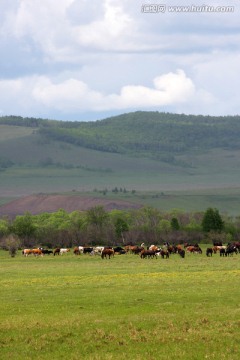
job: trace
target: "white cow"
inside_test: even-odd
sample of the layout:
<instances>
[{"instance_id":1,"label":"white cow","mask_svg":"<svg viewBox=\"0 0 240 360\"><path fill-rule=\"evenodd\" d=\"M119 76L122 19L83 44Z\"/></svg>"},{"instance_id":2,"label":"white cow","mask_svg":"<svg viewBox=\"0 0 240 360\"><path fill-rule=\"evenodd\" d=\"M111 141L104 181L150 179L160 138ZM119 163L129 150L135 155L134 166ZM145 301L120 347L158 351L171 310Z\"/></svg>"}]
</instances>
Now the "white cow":
<instances>
[{"instance_id":1,"label":"white cow","mask_svg":"<svg viewBox=\"0 0 240 360\"><path fill-rule=\"evenodd\" d=\"M65 252L66 253L70 252L70 249L68 248L62 248L60 249L60 253L62 256Z\"/></svg>"}]
</instances>

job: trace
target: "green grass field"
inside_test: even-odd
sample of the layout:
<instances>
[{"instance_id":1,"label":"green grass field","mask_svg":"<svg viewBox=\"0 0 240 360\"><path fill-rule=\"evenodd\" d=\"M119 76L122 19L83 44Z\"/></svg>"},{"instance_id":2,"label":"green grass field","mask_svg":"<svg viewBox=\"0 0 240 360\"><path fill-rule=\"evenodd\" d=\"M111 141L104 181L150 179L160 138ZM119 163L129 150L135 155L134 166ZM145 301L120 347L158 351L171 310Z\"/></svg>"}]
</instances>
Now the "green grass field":
<instances>
[{"instance_id":1,"label":"green grass field","mask_svg":"<svg viewBox=\"0 0 240 360\"><path fill-rule=\"evenodd\" d=\"M240 254L225 259L216 254L211 258L206 257L205 250L206 246L202 246L203 255L189 254L183 259L174 254L168 259L142 259L135 255L121 255L109 260L103 260L97 256L93 257L87 255L75 256L71 253L64 256L48 256L37 258L23 258L20 252L12 259L6 251L0 251L0 282L1 286L0 297L0 345L1 359L87 359L92 360L119 359L153 360L157 359L186 360L218 359L238 360L240 356L239 340L240 326L240 309L239 305L240 293Z\"/></svg>"}]
</instances>

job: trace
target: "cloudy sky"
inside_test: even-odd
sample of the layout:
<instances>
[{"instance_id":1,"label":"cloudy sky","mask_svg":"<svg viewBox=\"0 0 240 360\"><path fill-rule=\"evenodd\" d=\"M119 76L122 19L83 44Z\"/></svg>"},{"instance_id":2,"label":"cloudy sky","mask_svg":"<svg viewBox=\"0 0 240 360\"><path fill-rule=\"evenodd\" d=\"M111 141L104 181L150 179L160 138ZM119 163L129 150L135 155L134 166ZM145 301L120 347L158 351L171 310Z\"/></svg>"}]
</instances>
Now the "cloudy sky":
<instances>
[{"instance_id":1,"label":"cloudy sky","mask_svg":"<svg viewBox=\"0 0 240 360\"><path fill-rule=\"evenodd\" d=\"M130 0L0 0L0 116L15 115L65 120L95 120L118 114L139 110L149 110L191 114L228 115L240 114L240 0L226 0L205 2L200 0L165 0L157 2Z\"/></svg>"}]
</instances>

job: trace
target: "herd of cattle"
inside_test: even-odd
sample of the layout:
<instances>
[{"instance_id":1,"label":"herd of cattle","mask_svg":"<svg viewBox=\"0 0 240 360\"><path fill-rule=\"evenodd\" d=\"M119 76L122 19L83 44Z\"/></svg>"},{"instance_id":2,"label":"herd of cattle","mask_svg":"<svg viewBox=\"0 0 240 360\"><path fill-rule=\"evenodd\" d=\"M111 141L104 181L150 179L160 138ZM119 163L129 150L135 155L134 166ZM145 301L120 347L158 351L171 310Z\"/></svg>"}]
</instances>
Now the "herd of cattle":
<instances>
[{"instance_id":1,"label":"herd of cattle","mask_svg":"<svg viewBox=\"0 0 240 360\"><path fill-rule=\"evenodd\" d=\"M131 253L132 254L139 255L142 259L147 258L155 258L159 257L163 258L168 258L172 254L179 254L181 258L184 258L186 253L191 253L202 254L202 250L198 244L193 245L186 243L183 245L171 245L166 243L161 247L154 245L152 245L146 248L143 243L139 246L133 245L128 245L124 247L116 246L118 247L95 246L97 247L78 246L73 249L73 254L76 255L86 254L95 255L100 255L102 259L114 257L114 255L119 255ZM206 249L206 254L208 257L214 254L218 253L222 256L227 256L235 254L240 253L240 242L229 243L229 244L225 246L221 245L215 245ZM22 250L22 254L26 257L30 255L41 256L53 254L53 256L62 255L71 251L69 248L58 248L51 250L40 248L36 248L34 249L26 249Z\"/></svg>"}]
</instances>

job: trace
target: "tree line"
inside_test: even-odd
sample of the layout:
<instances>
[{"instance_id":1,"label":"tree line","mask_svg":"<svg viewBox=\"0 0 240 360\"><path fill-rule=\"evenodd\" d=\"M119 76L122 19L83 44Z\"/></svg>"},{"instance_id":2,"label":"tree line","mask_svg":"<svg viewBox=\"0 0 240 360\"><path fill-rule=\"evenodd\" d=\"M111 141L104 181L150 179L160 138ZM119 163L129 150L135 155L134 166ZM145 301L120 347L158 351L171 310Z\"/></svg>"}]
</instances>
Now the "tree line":
<instances>
[{"instance_id":1,"label":"tree line","mask_svg":"<svg viewBox=\"0 0 240 360\"><path fill-rule=\"evenodd\" d=\"M222 241L224 244L232 241L239 241L240 235L240 217L232 218L226 215L221 215L217 209L209 208L204 212L187 213L179 210L173 210L170 212L162 212L154 208L146 207L140 209L128 210L113 210L108 212L101 206L96 206L84 212L76 211L69 213L62 209L52 213L42 213L37 215L33 215L29 213L17 216L11 220L3 217L0 221L0 246L4 249L10 249L11 246L20 248L29 247L44 247L48 248L61 247L72 247L78 245L88 246L103 245L115 246L116 245L139 244L143 242L147 245L156 244L161 244L166 241L173 244L181 244L185 242L192 243L211 243L215 241Z\"/></svg>"}]
</instances>

